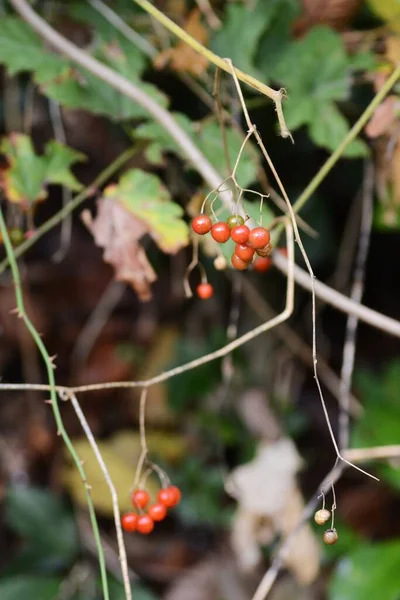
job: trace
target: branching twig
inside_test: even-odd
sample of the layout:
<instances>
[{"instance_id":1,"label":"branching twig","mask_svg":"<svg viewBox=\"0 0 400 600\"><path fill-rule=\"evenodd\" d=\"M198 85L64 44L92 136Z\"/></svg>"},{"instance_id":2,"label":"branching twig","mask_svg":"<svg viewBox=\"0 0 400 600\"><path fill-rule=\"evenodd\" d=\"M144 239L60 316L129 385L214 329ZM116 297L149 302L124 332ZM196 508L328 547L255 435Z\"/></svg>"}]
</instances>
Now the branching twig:
<instances>
[{"instance_id":1,"label":"branching twig","mask_svg":"<svg viewBox=\"0 0 400 600\"><path fill-rule=\"evenodd\" d=\"M15 257L13 249L8 233L1 209L0 210L0 228L7 256L10 263L15 289L15 294L17 307L15 313L25 324L36 344L45 364L49 383L46 387L50 392L50 401L58 431L71 455L84 485L89 512L94 535L96 542L98 553L104 600L109 600L108 583L103 550L94 507L90 492L90 487L87 481L85 470L69 436L64 427L57 399L57 390L55 382L54 371L55 366L39 334L30 320L26 313L24 303L18 266Z\"/></svg>"},{"instance_id":2,"label":"branching twig","mask_svg":"<svg viewBox=\"0 0 400 600\"><path fill-rule=\"evenodd\" d=\"M369 246L373 212L374 172L372 162L367 162L365 170L362 198L362 211L361 224L358 249L350 298L356 302L361 303L364 287L364 275ZM354 366L358 320L357 316L353 315L348 315L347 320L341 372L339 427L339 445L342 451L348 448L350 436L350 423L349 408L351 384Z\"/></svg>"}]
</instances>

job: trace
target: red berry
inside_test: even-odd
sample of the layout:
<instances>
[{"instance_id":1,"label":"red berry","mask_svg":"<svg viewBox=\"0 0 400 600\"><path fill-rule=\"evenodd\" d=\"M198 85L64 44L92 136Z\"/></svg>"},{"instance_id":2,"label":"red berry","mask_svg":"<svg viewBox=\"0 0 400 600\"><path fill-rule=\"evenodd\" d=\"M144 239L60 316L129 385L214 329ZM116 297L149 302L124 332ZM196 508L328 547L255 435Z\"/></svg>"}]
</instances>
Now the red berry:
<instances>
[{"instance_id":1,"label":"red berry","mask_svg":"<svg viewBox=\"0 0 400 600\"><path fill-rule=\"evenodd\" d=\"M206 300L212 297L214 293L214 289L212 285L208 283L202 283L198 285L196 290L197 294L198 297L204 300Z\"/></svg>"},{"instance_id":2,"label":"red berry","mask_svg":"<svg viewBox=\"0 0 400 600\"><path fill-rule=\"evenodd\" d=\"M160 503L156 503L156 504L151 505L148 511L148 514L150 518L154 521L160 521L164 520L167 514L167 509L165 505Z\"/></svg>"},{"instance_id":3,"label":"red berry","mask_svg":"<svg viewBox=\"0 0 400 600\"><path fill-rule=\"evenodd\" d=\"M192 223L192 228L194 232L200 235L204 235L210 231L212 226L212 221L206 214L201 214L193 218Z\"/></svg>"},{"instance_id":4,"label":"red berry","mask_svg":"<svg viewBox=\"0 0 400 600\"><path fill-rule=\"evenodd\" d=\"M248 241L250 232L250 229L245 225L239 225L234 227L233 227L231 231L231 237L233 241L239 244L244 244Z\"/></svg>"},{"instance_id":5,"label":"red berry","mask_svg":"<svg viewBox=\"0 0 400 600\"><path fill-rule=\"evenodd\" d=\"M124 514L121 519L122 528L126 531L129 532L135 532L137 528L138 516L136 513L130 512L125 514Z\"/></svg>"},{"instance_id":6,"label":"red berry","mask_svg":"<svg viewBox=\"0 0 400 600\"><path fill-rule=\"evenodd\" d=\"M249 264L249 263L244 261L240 258L234 253L231 258L232 265L233 265L235 269L240 270L244 270L248 268Z\"/></svg>"},{"instance_id":7,"label":"red berry","mask_svg":"<svg viewBox=\"0 0 400 600\"><path fill-rule=\"evenodd\" d=\"M255 250L245 244L236 244L235 249L235 253L241 260L245 262L249 262L252 260Z\"/></svg>"},{"instance_id":8,"label":"red berry","mask_svg":"<svg viewBox=\"0 0 400 600\"><path fill-rule=\"evenodd\" d=\"M249 237L248 241L248 245L255 249L260 249L265 247L269 243L270 239L270 234L268 230L263 227L257 227L251 231Z\"/></svg>"},{"instance_id":9,"label":"red berry","mask_svg":"<svg viewBox=\"0 0 400 600\"><path fill-rule=\"evenodd\" d=\"M176 504L174 504L176 497L174 490L172 490L169 486L168 488L164 488L158 491L158 501L166 507L169 508L173 507Z\"/></svg>"},{"instance_id":10,"label":"red berry","mask_svg":"<svg viewBox=\"0 0 400 600\"><path fill-rule=\"evenodd\" d=\"M152 532L154 528L154 522L152 518L148 515L146 514L138 517L137 524L137 531L142 534L148 534Z\"/></svg>"},{"instance_id":11,"label":"red berry","mask_svg":"<svg viewBox=\"0 0 400 600\"><path fill-rule=\"evenodd\" d=\"M173 506L175 506L180 503L181 497L181 493L180 489L176 486L171 486L167 489L174 495L174 502Z\"/></svg>"},{"instance_id":12,"label":"red berry","mask_svg":"<svg viewBox=\"0 0 400 600\"><path fill-rule=\"evenodd\" d=\"M244 223L244 218L239 215L232 215L228 218L227 223L230 228L231 229L237 226L243 225Z\"/></svg>"},{"instance_id":13,"label":"red berry","mask_svg":"<svg viewBox=\"0 0 400 600\"><path fill-rule=\"evenodd\" d=\"M219 243L223 243L227 242L230 237L230 229L227 223L222 221L214 224L211 229L211 234L214 240Z\"/></svg>"},{"instance_id":14,"label":"red berry","mask_svg":"<svg viewBox=\"0 0 400 600\"><path fill-rule=\"evenodd\" d=\"M136 506L140 508L145 508L148 503L150 499L149 493L145 490L136 490L132 495L131 499L134 506Z\"/></svg>"},{"instance_id":15,"label":"red berry","mask_svg":"<svg viewBox=\"0 0 400 600\"><path fill-rule=\"evenodd\" d=\"M260 272L264 272L269 270L272 265L272 261L271 258L267 257L263 258L263 257L258 256L254 262L253 267L256 271Z\"/></svg>"}]
</instances>

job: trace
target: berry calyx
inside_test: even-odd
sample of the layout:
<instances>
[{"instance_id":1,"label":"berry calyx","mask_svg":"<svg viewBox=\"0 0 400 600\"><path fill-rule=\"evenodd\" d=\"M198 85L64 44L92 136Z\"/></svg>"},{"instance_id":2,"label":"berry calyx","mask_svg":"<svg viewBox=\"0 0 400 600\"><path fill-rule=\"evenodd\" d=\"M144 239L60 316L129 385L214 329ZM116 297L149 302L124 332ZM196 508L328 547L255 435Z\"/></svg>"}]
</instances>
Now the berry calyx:
<instances>
[{"instance_id":1,"label":"berry calyx","mask_svg":"<svg viewBox=\"0 0 400 600\"><path fill-rule=\"evenodd\" d=\"M131 500L134 506L141 508L145 508L148 503L150 499L149 493L145 490L136 490L132 495Z\"/></svg>"},{"instance_id":2,"label":"berry calyx","mask_svg":"<svg viewBox=\"0 0 400 600\"><path fill-rule=\"evenodd\" d=\"M211 234L214 240L219 243L225 243L229 240L231 233L229 226L226 222L221 221L214 224L211 229Z\"/></svg>"},{"instance_id":3,"label":"berry calyx","mask_svg":"<svg viewBox=\"0 0 400 600\"><path fill-rule=\"evenodd\" d=\"M248 241L250 233L250 229L245 225L240 225L233 227L231 230L231 237L233 241L240 244L244 244Z\"/></svg>"},{"instance_id":4,"label":"berry calyx","mask_svg":"<svg viewBox=\"0 0 400 600\"><path fill-rule=\"evenodd\" d=\"M254 255L254 249L250 247L245 244L236 244L235 249L235 253L242 261L246 262L250 262L252 259Z\"/></svg>"},{"instance_id":5,"label":"berry calyx","mask_svg":"<svg viewBox=\"0 0 400 600\"><path fill-rule=\"evenodd\" d=\"M249 264L248 262L244 261L238 256L234 253L231 258L231 262L234 268L238 270L244 270L248 268Z\"/></svg>"},{"instance_id":6,"label":"berry calyx","mask_svg":"<svg viewBox=\"0 0 400 600\"><path fill-rule=\"evenodd\" d=\"M257 256L253 264L253 268L258 272L265 272L269 270L271 268L272 264L272 259L268 257L263 257Z\"/></svg>"},{"instance_id":7,"label":"berry calyx","mask_svg":"<svg viewBox=\"0 0 400 600\"><path fill-rule=\"evenodd\" d=\"M269 243L270 239L270 234L268 230L263 227L255 227L250 233L248 241L248 245L255 249L261 249L265 247Z\"/></svg>"},{"instance_id":8,"label":"berry calyx","mask_svg":"<svg viewBox=\"0 0 400 600\"><path fill-rule=\"evenodd\" d=\"M180 489L176 486L173 485L168 488L171 494L173 494L174 500L173 506L175 506L179 504L182 495Z\"/></svg>"},{"instance_id":9,"label":"berry calyx","mask_svg":"<svg viewBox=\"0 0 400 600\"><path fill-rule=\"evenodd\" d=\"M204 214L200 214L193 218L191 225L194 232L200 235L204 235L210 231L212 226L212 221L208 216Z\"/></svg>"},{"instance_id":10,"label":"berry calyx","mask_svg":"<svg viewBox=\"0 0 400 600\"><path fill-rule=\"evenodd\" d=\"M316 511L314 515L314 520L318 525L322 525L329 521L331 517L331 513L329 510L325 509L321 509L317 511Z\"/></svg>"},{"instance_id":11,"label":"berry calyx","mask_svg":"<svg viewBox=\"0 0 400 600\"><path fill-rule=\"evenodd\" d=\"M239 215L232 215L227 219L227 223L230 229L231 229L237 226L244 225L244 218Z\"/></svg>"},{"instance_id":12,"label":"berry calyx","mask_svg":"<svg viewBox=\"0 0 400 600\"><path fill-rule=\"evenodd\" d=\"M264 258L269 256L272 250L272 248L271 244L267 244L264 248L258 249L256 251L257 255Z\"/></svg>"},{"instance_id":13,"label":"berry calyx","mask_svg":"<svg viewBox=\"0 0 400 600\"><path fill-rule=\"evenodd\" d=\"M323 539L324 543L328 545L334 545L338 540L338 535L336 529L329 529L324 532Z\"/></svg>"},{"instance_id":14,"label":"berry calyx","mask_svg":"<svg viewBox=\"0 0 400 600\"><path fill-rule=\"evenodd\" d=\"M124 514L121 519L121 524L123 529L127 532L135 532L137 528L138 516L136 513L130 512L125 514Z\"/></svg>"},{"instance_id":15,"label":"berry calyx","mask_svg":"<svg viewBox=\"0 0 400 600\"><path fill-rule=\"evenodd\" d=\"M202 283L197 286L196 290L197 296L201 299L206 300L212 297L214 293L214 289L212 285L208 283Z\"/></svg>"},{"instance_id":16,"label":"berry calyx","mask_svg":"<svg viewBox=\"0 0 400 600\"><path fill-rule=\"evenodd\" d=\"M165 505L161 503L157 503L152 505L151 505L148 510L148 516L154 521L158 522L164 520L167 515L167 509Z\"/></svg>"},{"instance_id":17,"label":"berry calyx","mask_svg":"<svg viewBox=\"0 0 400 600\"><path fill-rule=\"evenodd\" d=\"M176 504L174 504L176 497L174 492L169 486L168 488L164 488L158 491L158 499L159 503L163 504L166 508L170 508L174 506Z\"/></svg>"},{"instance_id":18,"label":"berry calyx","mask_svg":"<svg viewBox=\"0 0 400 600\"><path fill-rule=\"evenodd\" d=\"M148 515L146 514L138 517L137 524L137 531L142 534L146 535L152 532L154 528L154 522L152 518Z\"/></svg>"}]
</instances>

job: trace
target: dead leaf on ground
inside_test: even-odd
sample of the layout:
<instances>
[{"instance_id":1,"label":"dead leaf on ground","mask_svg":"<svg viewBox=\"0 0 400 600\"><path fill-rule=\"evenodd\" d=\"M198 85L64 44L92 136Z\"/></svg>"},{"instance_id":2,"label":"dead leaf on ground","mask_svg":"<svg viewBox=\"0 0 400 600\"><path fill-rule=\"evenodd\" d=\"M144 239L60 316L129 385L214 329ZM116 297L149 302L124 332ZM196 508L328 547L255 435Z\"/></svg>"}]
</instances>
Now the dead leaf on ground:
<instances>
[{"instance_id":1,"label":"dead leaf on ground","mask_svg":"<svg viewBox=\"0 0 400 600\"><path fill-rule=\"evenodd\" d=\"M175 47L166 49L159 54L154 62L155 69L163 69L168 63L174 71L181 73L188 73L198 77L202 75L206 69L208 64L208 60L184 42L179 42ZM201 13L198 8L194 8L191 12L183 28L185 31L197 41L206 46L208 41L208 32L201 22Z\"/></svg>"},{"instance_id":2,"label":"dead leaf on ground","mask_svg":"<svg viewBox=\"0 0 400 600\"><path fill-rule=\"evenodd\" d=\"M393 131L393 127L397 118L397 110L399 102L398 96L391 95L386 98L377 108L365 128L365 133L371 138L375 138L384 135L389 134Z\"/></svg>"},{"instance_id":3,"label":"dead leaf on ground","mask_svg":"<svg viewBox=\"0 0 400 600\"><path fill-rule=\"evenodd\" d=\"M303 12L295 24L295 34L302 34L312 27L316 25L324 24L338 30L342 30L349 24L360 8L362 0L302 0Z\"/></svg>"}]
</instances>

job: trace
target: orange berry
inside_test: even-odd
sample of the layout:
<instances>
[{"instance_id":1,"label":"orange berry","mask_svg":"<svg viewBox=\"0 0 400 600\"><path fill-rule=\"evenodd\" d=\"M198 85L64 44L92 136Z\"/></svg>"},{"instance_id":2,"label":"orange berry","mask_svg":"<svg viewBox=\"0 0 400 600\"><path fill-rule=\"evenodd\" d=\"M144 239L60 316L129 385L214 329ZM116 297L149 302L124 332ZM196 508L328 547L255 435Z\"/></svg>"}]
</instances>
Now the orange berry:
<instances>
[{"instance_id":1,"label":"orange berry","mask_svg":"<svg viewBox=\"0 0 400 600\"><path fill-rule=\"evenodd\" d=\"M154 521L160 521L164 520L167 515L167 509L165 505L161 503L157 503L150 506L148 512L149 517Z\"/></svg>"},{"instance_id":2,"label":"orange berry","mask_svg":"<svg viewBox=\"0 0 400 600\"><path fill-rule=\"evenodd\" d=\"M145 508L148 503L150 499L149 493L145 490L136 490L132 495L131 500L134 506L136 506L140 508Z\"/></svg>"},{"instance_id":3,"label":"orange berry","mask_svg":"<svg viewBox=\"0 0 400 600\"><path fill-rule=\"evenodd\" d=\"M249 263L244 261L240 258L234 253L231 258L231 262L234 268L238 270L244 270L248 268L249 264Z\"/></svg>"},{"instance_id":4,"label":"orange berry","mask_svg":"<svg viewBox=\"0 0 400 600\"><path fill-rule=\"evenodd\" d=\"M138 515L136 513L130 512L125 514L124 514L121 519L122 528L126 531L129 532L135 532L137 528Z\"/></svg>"},{"instance_id":5,"label":"orange berry","mask_svg":"<svg viewBox=\"0 0 400 600\"><path fill-rule=\"evenodd\" d=\"M142 534L146 535L152 532L154 528L154 522L150 516L146 514L138 517L137 526L137 531Z\"/></svg>"},{"instance_id":6,"label":"orange berry","mask_svg":"<svg viewBox=\"0 0 400 600\"><path fill-rule=\"evenodd\" d=\"M204 300L206 300L212 297L214 293L214 289L212 285L208 283L202 283L197 286L196 292L198 297Z\"/></svg>"}]
</instances>

